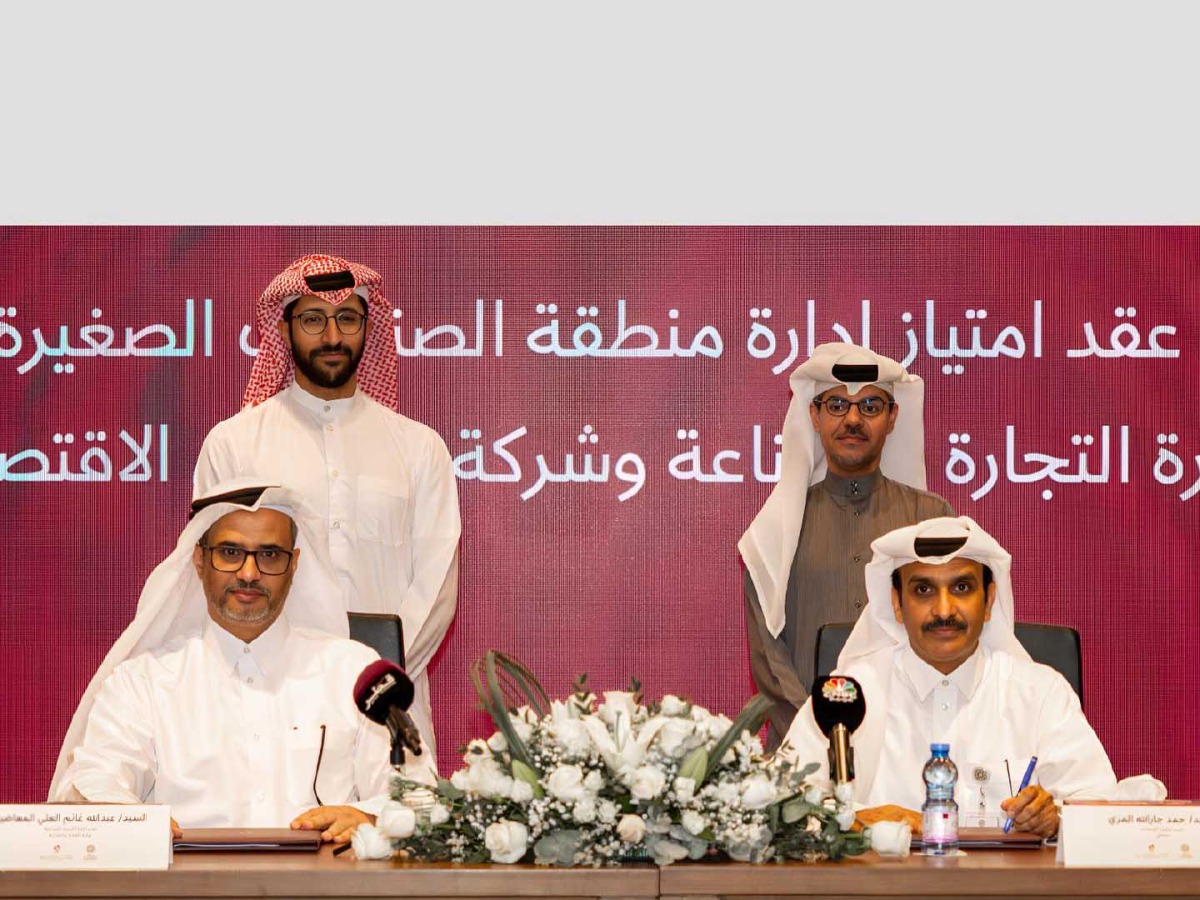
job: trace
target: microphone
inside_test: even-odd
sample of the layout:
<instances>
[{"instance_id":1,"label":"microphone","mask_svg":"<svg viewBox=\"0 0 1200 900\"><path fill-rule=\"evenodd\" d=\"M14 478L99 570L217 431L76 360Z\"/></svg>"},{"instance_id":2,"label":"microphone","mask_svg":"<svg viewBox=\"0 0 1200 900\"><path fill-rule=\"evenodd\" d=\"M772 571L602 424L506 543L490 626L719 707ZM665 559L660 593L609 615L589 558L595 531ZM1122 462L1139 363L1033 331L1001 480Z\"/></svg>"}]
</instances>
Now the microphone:
<instances>
[{"instance_id":1,"label":"microphone","mask_svg":"<svg viewBox=\"0 0 1200 900\"><path fill-rule=\"evenodd\" d=\"M392 743L392 764L403 765L405 757L404 748L412 750L415 755L421 755L422 749L419 733L406 711L414 700L414 685L402 668L387 660L379 659L368 665L358 677L354 686L354 699L357 708L365 717L388 728Z\"/></svg>"},{"instance_id":2,"label":"microphone","mask_svg":"<svg viewBox=\"0 0 1200 900\"><path fill-rule=\"evenodd\" d=\"M818 678L811 693L812 711L818 727L830 740L829 755L830 773L836 783L841 784L854 780L853 749L850 745L850 736L861 724L866 714L866 705L861 686L855 679L840 675L829 675Z\"/></svg>"}]
</instances>

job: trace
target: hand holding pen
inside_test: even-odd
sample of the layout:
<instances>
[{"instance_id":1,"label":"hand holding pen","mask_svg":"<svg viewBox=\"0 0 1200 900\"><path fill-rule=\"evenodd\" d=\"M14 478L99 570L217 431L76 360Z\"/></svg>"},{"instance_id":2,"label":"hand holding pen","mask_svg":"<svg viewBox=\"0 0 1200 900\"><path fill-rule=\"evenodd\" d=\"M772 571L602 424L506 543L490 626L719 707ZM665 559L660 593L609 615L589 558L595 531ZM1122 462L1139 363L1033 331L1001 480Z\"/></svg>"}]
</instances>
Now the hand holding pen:
<instances>
[{"instance_id":1,"label":"hand holding pen","mask_svg":"<svg viewBox=\"0 0 1200 900\"><path fill-rule=\"evenodd\" d=\"M1035 755L1030 761L1020 785L1014 796L1004 801L1001 806L1009 816L1004 827L1005 833L1009 833L1015 824L1019 830L1038 834L1044 837L1050 837L1058 832L1058 810L1051 795L1039 785L1029 785L1038 759Z\"/></svg>"}]
</instances>

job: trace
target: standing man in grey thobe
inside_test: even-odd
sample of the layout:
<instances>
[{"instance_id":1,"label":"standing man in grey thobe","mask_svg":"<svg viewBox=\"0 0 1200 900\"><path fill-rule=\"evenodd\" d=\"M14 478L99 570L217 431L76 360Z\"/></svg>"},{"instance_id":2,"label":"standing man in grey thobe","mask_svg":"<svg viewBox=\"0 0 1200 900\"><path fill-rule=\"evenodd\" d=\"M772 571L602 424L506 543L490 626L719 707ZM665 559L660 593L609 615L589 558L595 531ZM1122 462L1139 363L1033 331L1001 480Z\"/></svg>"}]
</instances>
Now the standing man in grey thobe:
<instances>
[{"instance_id":1,"label":"standing man in grey thobe","mask_svg":"<svg viewBox=\"0 0 1200 900\"><path fill-rule=\"evenodd\" d=\"M856 620L867 602L864 574L872 540L894 529L954 513L945 499L926 490L923 411L925 383L893 360L849 343L822 344L790 377L792 400L784 422L781 479L738 544L745 566L745 597L752 672L758 691L772 700L767 749L777 748L806 697L813 677L816 635L822 623Z\"/></svg>"}]
</instances>

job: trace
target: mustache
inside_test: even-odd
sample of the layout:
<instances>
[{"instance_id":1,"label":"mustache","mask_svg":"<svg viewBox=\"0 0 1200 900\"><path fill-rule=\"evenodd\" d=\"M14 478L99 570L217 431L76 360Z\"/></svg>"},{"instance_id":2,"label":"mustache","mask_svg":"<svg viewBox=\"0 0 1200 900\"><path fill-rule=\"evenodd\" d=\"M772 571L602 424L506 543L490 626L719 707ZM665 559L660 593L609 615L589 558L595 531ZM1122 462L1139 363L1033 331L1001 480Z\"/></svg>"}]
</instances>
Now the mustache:
<instances>
[{"instance_id":1,"label":"mustache","mask_svg":"<svg viewBox=\"0 0 1200 900\"><path fill-rule=\"evenodd\" d=\"M315 359L317 355L324 353L337 353L349 357L351 354L349 349L343 345L335 345L324 344L310 352L310 359Z\"/></svg>"},{"instance_id":2,"label":"mustache","mask_svg":"<svg viewBox=\"0 0 1200 900\"><path fill-rule=\"evenodd\" d=\"M841 436L851 435L863 437L867 437L865 427L860 423L846 423L839 432Z\"/></svg>"},{"instance_id":3,"label":"mustache","mask_svg":"<svg viewBox=\"0 0 1200 900\"><path fill-rule=\"evenodd\" d=\"M927 632L935 629L944 628L953 628L960 631L965 631L968 625L962 620L954 616L944 618L935 617L922 625L922 630Z\"/></svg>"},{"instance_id":4,"label":"mustache","mask_svg":"<svg viewBox=\"0 0 1200 900\"><path fill-rule=\"evenodd\" d=\"M224 593L228 594L234 591L251 591L262 595L268 598L271 596L270 591L263 587L256 581L244 581L238 578L235 583L226 587Z\"/></svg>"}]
</instances>

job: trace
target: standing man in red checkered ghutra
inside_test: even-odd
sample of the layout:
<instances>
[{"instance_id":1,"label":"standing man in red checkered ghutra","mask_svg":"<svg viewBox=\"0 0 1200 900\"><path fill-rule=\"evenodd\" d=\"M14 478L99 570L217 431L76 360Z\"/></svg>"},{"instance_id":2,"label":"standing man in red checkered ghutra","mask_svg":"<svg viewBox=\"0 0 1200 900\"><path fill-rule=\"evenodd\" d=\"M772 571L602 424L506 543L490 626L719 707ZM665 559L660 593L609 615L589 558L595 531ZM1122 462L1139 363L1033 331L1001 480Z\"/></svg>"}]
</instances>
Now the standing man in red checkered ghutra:
<instances>
[{"instance_id":1,"label":"standing man in red checkered ghutra","mask_svg":"<svg viewBox=\"0 0 1200 900\"><path fill-rule=\"evenodd\" d=\"M451 456L436 431L398 413L398 362L392 338L392 306L381 293L381 276L368 267L327 255L309 255L296 260L271 282L256 304L256 317L260 342L240 413L216 425L205 439L195 471L194 496L203 496L224 479L250 475L297 490L326 520L330 554L341 590L340 601L348 611L398 614L403 622L406 668L417 689L410 713L429 752L420 756L436 767L427 666L442 641L455 613L459 566L460 517Z\"/></svg>"}]
</instances>

